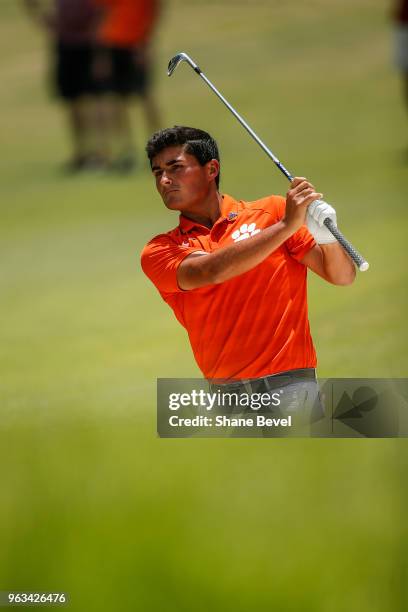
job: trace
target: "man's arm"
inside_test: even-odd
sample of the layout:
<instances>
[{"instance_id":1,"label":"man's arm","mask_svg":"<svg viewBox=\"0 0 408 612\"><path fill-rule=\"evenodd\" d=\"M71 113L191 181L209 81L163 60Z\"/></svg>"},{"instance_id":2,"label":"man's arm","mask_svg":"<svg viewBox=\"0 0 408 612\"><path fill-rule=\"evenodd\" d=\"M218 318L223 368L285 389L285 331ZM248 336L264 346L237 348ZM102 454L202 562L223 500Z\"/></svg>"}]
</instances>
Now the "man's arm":
<instances>
[{"instance_id":1,"label":"man's arm","mask_svg":"<svg viewBox=\"0 0 408 612\"><path fill-rule=\"evenodd\" d=\"M302 259L300 262L307 266L313 271L327 281L336 285L348 285L353 282L356 274L355 267L350 257L340 245L324 223L326 217L330 218L335 225L337 225L336 211L332 206L323 201L315 201L308 209L306 217L307 221L307 227L317 243Z\"/></svg>"},{"instance_id":2,"label":"man's arm","mask_svg":"<svg viewBox=\"0 0 408 612\"><path fill-rule=\"evenodd\" d=\"M314 188L305 178L296 178L292 181L291 189L287 192L285 217L279 222L248 239L218 250L212 253L196 252L185 258L180 265L177 272L177 279L179 287L184 290L190 290L208 285L221 283L249 271L265 259L304 224L307 207L315 200L321 198L322 194L316 193Z\"/></svg>"},{"instance_id":3,"label":"man's arm","mask_svg":"<svg viewBox=\"0 0 408 612\"><path fill-rule=\"evenodd\" d=\"M317 244L302 258L301 262L314 272L330 283L337 285L349 285L353 283L356 275L355 267L351 259L338 242L328 244Z\"/></svg>"}]
</instances>

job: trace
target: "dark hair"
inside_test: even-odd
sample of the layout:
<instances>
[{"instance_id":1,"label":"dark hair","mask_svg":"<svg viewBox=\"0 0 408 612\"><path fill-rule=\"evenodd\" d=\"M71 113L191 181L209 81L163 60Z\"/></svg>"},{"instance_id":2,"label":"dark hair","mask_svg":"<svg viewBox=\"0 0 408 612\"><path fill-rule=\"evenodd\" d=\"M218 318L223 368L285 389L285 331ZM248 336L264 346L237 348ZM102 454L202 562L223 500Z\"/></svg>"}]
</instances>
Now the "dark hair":
<instances>
[{"instance_id":1,"label":"dark hair","mask_svg":"<svg viewBox=\"0 0 408 612\"><path fill-rule=\"evenodd\" d=\"M148 141L146 147L146 151L151 165L154 157L164 149L173 146L184 146L185 152L195 157L200 165L204 166L208 162L213 159L220 161L218 147L216 141L206 132L202 130L185 126L176 126L161 130L153 134ZM215 179L217 188L219 187L220 173Z\"/></svg>"}]
</instances>

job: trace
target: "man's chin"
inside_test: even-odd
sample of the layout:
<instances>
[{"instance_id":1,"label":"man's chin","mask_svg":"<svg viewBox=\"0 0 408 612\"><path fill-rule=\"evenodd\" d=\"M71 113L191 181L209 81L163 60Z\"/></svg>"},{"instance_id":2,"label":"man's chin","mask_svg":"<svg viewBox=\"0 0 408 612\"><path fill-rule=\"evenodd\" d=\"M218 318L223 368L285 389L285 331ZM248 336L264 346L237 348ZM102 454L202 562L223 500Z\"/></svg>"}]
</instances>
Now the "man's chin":
<instances>
[{"instance_id":1,"label":"man's chin","mask_svg":"<svg viewBox=\"0 0 408 612\"><path fill-rule=\"evenodd\" d=\"M183 200L177 192L176 192L168 194L165 198L163 198L165 206L169 209L172 210L179 210L184 207L183 206Z\"/></svg>"},{"instance_id":2,"label":"man's chin","mask_svg":"<svg viewBox=\"0 0 408 612\"><path fill-rule=\"evenodd\" d=\"M170 210L182 210L183 207L181 202L173 201L169 202L165 202L165 206Z\"/></svg>"}]
</instances>

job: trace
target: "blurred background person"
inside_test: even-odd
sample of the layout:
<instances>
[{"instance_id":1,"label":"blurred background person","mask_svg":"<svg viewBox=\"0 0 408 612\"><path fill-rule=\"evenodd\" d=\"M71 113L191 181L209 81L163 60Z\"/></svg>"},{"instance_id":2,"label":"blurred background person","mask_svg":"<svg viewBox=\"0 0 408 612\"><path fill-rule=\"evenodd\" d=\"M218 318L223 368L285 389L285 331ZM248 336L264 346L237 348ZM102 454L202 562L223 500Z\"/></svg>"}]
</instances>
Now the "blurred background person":
<instances>
[{"instance_id":1,"label":"blurred background person","mask_svg":"<svg viewBox=\"0 0 408 612\"><path fill-rule=\"evenodd\" d=\"M33 19L46 31L49 36L54 57L52 63L52 78L57 95L64 101L67 111L68 123L72 144L72 154L65 167L66 171L74 172L86 169L105 168L107 164L107 148L102 127L102 115L100 111L97 84L94 73L94 40L99 21L100 9L94 0L24 0L24 3Z\"/></svg>"},{"instance_id":2,"label":"blurred background person","mask_svg":"<svg viewBox=\"0 0 408 612\"><path fill-rule=\"evenodd\" d=\"M151 87L152 56L151 45L152 37L159 13L159 0L93 0L102 9L97 38L99 49L95 68L95 72L105 93L104 102L104 119L110 133L112 168L124 172L132 171L136 163L130 113L134 96L138 96L142 103L149 134L158 130L160 126L159 112Z\"/></svg>"},{"instance_id":3,"label":"blurred background person","mask_svg":"<svg viewBox=\"0 0 408 612\"><path fill-rule=\"evenodd\" d=\"M395 31L395 48L396 64L402 75L406 108L408 109L408 0L397 0L394 16L396 24Z\"/></svg>"}]
</instances>

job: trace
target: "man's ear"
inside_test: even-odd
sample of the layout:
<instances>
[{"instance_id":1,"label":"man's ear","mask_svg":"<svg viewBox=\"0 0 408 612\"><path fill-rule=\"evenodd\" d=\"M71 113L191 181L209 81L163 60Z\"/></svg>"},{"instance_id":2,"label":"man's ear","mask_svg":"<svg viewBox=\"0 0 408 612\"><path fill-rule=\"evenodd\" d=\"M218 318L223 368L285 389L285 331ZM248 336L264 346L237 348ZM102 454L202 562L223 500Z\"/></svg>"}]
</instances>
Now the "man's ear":
<instances>
[{"instance_id":1,"label":"man's ear","mask_svg":"<svg viewBox=\"0 0 408 612\"><path fill-rule=\"evenodd\" d=\"M209 176L211 180L215 179L218 176L220 167L218 160L214 159L212 159L209 163L208 161Z\"/></svg>"}]
</instances>

